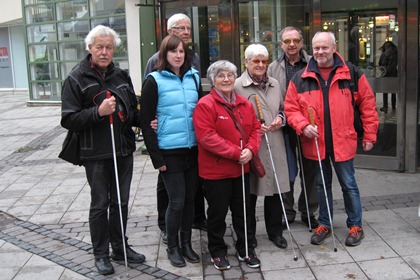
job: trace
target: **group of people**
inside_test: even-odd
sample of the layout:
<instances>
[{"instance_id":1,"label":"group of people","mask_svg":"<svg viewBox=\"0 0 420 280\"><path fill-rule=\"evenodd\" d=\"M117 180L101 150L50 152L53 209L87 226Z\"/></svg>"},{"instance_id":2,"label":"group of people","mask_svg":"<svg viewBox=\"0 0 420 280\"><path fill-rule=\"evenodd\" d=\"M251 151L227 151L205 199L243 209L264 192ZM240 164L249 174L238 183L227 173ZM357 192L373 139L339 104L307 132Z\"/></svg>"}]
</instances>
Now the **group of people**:
<instances>
[{"instance_id":1,"label":"group of people","mask_svg":"<svg viewBox=\"0 0 420 280\"><path fill-rule=\"evenodd\" d=\"M89 221L95 264L100 274L110 274L114 272L110 259L123 260L126 253L128 262L140 263L145 261L145 256L134 251L126 242L125 230L135 147L133 126L141 126L145 143L155 169L159 170L158 188L158 221L171 265L178 267L200 262L200 256L192 249L191 238L193 224L208 231L208 247L214 267L219 270L230 269L224 237L226 229L226 216L230 208L236 239L235 245L239 260L252 268L258 268L261 264L254 250L257 246L255 209L258 196L264 197L264 214L266 231L269 239L279 248L287 248L288 244L283 235L283 229L295 220L293 189L301 161L300 175L302 191L298 201L302 222L315 229L310 243L320 245L331 233L332 221L327 213L332 212L332 162L342 188L349 230L345 245L358 246L363 238L361 202L354 174L353 159L356 153L357 137L353 125L353 108L349 85L350 69L336 50L334 34L327 32L317 32L313 39L313 58L302 50L303 40L301 31L294 27L287 27L280 32L280 45L284 53L269 65L269 53L262 44L251 44L246 49L244 58L246 70L238 78L237 67L227 60L219 60L210 65L206 73L211 85L211 92L204 95L201 86L199 56L186 46L191 37L191 21L186 15L177 14L168 19L168 35L163 40L157 53L149 60L143 84L139 111L130 76L112 63L114 50L120 41L118 34L107 26L97 26L86 37L86 48L89 53L69 75L63 84L61 126L80 133L81 158L91 190ZM367 151L373 148L379 123L375 105L375 97L364 75L360 75L355 101L360 110L364 128L363 148ZM266 175L261 178L250 172L250 162L258 154L266 170ZM117 195L113 156L117 158L120 199ZM111 143L109 117L113 118L115 143ZM204 196L207 202L207 221L204 217ZM328 193L329 210L324 195L324 190ZM319 203L319 216L317 221L315 214ZM315 116L309 115L308 108L313 109ZM122 210L122 218L118 212L119 205ZM109 243L113 251L109 255ZM324 171L325 182L321 178Z\"/></svg>"}]
</instances>

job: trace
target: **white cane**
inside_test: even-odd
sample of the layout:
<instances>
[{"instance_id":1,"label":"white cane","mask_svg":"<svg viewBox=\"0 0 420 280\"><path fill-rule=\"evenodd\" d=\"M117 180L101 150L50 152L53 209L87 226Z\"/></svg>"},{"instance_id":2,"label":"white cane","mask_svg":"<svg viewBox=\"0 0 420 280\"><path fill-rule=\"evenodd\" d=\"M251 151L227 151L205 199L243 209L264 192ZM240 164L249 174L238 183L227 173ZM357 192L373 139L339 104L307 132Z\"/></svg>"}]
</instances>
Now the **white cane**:
<instances>
[{"instance_id":1,"label":"white cane","mask_svg":"<svg viewBox=\"0 0 420 280\"><path fill-rule=\"evenodd\" d=\"M278 180L276 169L273 158L269 141L267 134L268 133L264 133L265 138L271 162L275 180L280 199L281 204L283 213L284 215L287 228L289 235L290 240L294 256L294 260L297 261L298 259L295 250L292 236L288 221L286 216L286 212L283 200L280 186ZM260 116L260 121L261 123L265 123L262 112L261 106L258 95L255 95L255 99L259 116Z\"/></svg>"},{"instance_id":2,"label":"white cane","mask_svg":"<svg viewBox=\"0 0 420 280\"><path fill-rule=\"evenodd\" d=\"M123 221L120 192L119 184L119 180L117 164L117 160L115 142L113 124L113 117L111 113L109 116L110 126L111 140L112 144L113 156L114 168L116 184L117 198L119 211L121 230L123 246L125 265L125 270L127 278L129 278L128 273L128 267L127 256L125 240L125 235ZM111 98L111 93L107 90L107 98Z\"/></svg>"},{"instance_id":3,"label":"white cane","mask_svg":"<svg viewBox=\"0 0 420 280\"><path fill-rule=\"evenodd\" d=\"M241 168L242 182L243 200L244 221L244 225L245 243L245 252L246 258L249 258L248 245L247 228L246 201L245 192L246 194L245 187L245 181L244 168L244 164L241 163ZM241 139L240 137L240 146L242 152L243 146L242 137Z\"/></svg>"},{"instance_id":4,"label":"white cane","mask_svg":"<svg viewBox=\"0 0 420 280\"><path fill-rule=\"evenodd\" d=\"M337 252L337 248L335 242L335 238L334 234L333 225L331 214L329 206L328 198L325 181L324 176L321 159L319 149L317 138L318 137L314 137L316 148L317 154L320 170L323 186L326 203L329 219L331 228L331 232L333 240L334 251ZM311 124L315 128L315 124L313 112L313 108L309 106L308 111L309 115Z\"/></svg>"},{"instance_id":5,"label":"white cane","mask_svg":"<svg viewBox=\"0 0 420 280\"><path fill-rule=\"evenodd\" d=\"M310 232L312 232L312 227L310 217L308 202L307 192L306 188L306 184L304 172L302 157L302 153L300 145L300 139L298 135L297 137L298 154L299 158L300 166L301 178L302 180L304 193L306 206L308 223L309 231Z\"/></svg>"}]
</instances>

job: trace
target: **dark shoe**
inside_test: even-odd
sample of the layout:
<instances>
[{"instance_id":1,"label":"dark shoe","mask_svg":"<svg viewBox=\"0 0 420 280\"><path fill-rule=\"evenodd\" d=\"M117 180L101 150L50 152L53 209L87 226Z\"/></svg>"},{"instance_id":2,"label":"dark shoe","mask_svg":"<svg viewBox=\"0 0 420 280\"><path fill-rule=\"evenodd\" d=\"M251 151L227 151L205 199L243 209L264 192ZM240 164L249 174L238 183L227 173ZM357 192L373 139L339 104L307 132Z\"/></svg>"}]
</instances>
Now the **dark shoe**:
<instances>
[{"instance_id":1,"label":"dark shoe","mask_svg":"<svg viewBox=\"0 0 420 280\"><path fill-rule=\"evenodd\" d=\"M166 244L168 243L168 239L167 234L165 231L162 231L161 234L161 238L163 243Z\"/></svg>"},{"instance_id":2,"label":"dark shoe","mask_svg":"<svg viewBox=\"0 0 420 280\"><path fill-rule=\"evenodd\" d=\"M191 241L191 231L181 231L180 233L181 247L181 251L183 256L188 262L192 263L196 263L200 262L200 259L197 253L196 254L192 248Z\"/></svg>"},{"instance_id":3,"label":"dark shoe","mask_svg":"<svg viewBox=\"0 0 420 280\"><path fill-rule=\"evenodd\" d=\"M388 108L386 107L382 107L381 109L380 107L380 111L384 112L386 114L388 112Z\"/></svg>"},{"instance_id":4,"label":"dark shoe","mask_svg":"<svg viewBox=\"0 0 420 280\"><path fill-rule=\"evenodd\" d=\"M211 258L211 260L214 266L217 270L227 270L231 267L229 262L226 256L218 258Z\"/></svg>"},{"instance_id":5,"label":"dark shoe","mask_svg":"<svg viewBox=\"0 0 420 280\"><path fill-rule=\"evenodd\" d=\"M179 247L175 247L171 248L168 248L167 251L168 258L170 261L171 265L175 266L176 267L182 267L186 266L186 264L185 260L182 255Z\"/></svg>"},{"instance_id":6,"label":"dark shoe","mask_svg":"<svg viewBox=\"0 0 420 280\"><path fill-rule=\"evenodd\" d=\"M131 247L127 246L126 250L127 256L127 261L131 263L143 263L146 259L146 257L142 254L135 252ZM111 255L111 258L116 261L125 261L124 254L124 252L114 251L113 251Z\"/></svg>"},{"instance_id":7,"label":"dark shoe","mask_svg":"<svg viewBox=\"0 0 420 280\"><path fill-rule=\"evenodd\" d=\"M102 258L96 258L95 261L95 265L97 269L99 274L104 275L114 274L114 269L109 259L109 257L104 257Z\"/></svg>"},{"instance_id":8,"label":"dark shoe","mask_svg":"<svg viewBox=\"0 0 420 280\"><path fill-rule=\"evenodd\" d=\"M203 220L203 221L197 223L193 223L192 228L195 229L199 229L205 231L207 231L207 220Z\"/></svg>"},{"instance_id":9,"label":"dark shoe","mask_svg":"<svg viewBox=\"0 0 420 280\"><path fill-rule=\"evenodd\" d=\"M270 240L274 243L276 247L284 249L287 248L287 243L286 239L282 236L280 235L276 235L278 236L269 236L269 240Z\"/></svg>"},{"instance_id":10,"label":"dark shoe","mask_svg":"<svg viewBox=\"0 0 420 280\"><path fill-rule=\"evenodd\" d=\"M250 254L250 256L248 257L242 257L239 255L238 257L239 261L245 262L249 267L254 268L259 268L261 263L257 256L254 254Z\"/></svg>"},{"instance_id":11,"label":"dark shoe","mask_svg":"<svg viewBox=\"0 0 420 280\"><path fill-rule=\"evenodd\" d=\"M287 225L285 220L283 218L282 223L282 229L287 229ZM288 220L289 227L294 221L294 218L293 220Z\"/></svg>"},{"instance_id":12,"label":"dark shoe","mask_svg":"<svg viewBox=\"0 0 420 280\"><path fill-rule=\"evenodd\" d=\"M364 237L364 232L362 228L358 226L354 226L350 228L349 234L345 241L345 245L348 246L355 246L359 245Z\"/></svg>"},{"instance_id":13,"label":"dark shoe","mask_svg":"<svg viewBox=\"0 0 420 280\"><path fill-rule=\"evenodd\" d=\"M317 220L314 216L310 216L310 218L311 228L314 229L318 227L319 226L319 222ZM302 213L302 217L301 219L304 224L309 228L309 223L307 217L307 215L303 215Z\"/></svg>"},{"instance_id":14,"label":"dark shoe","mask_svg":"<svg viewBox=\"0 0 420 280\"><path fill-rule=\"evenodd\" d=\"M328 228L322 225L320 225L315 229L315 233L311 236L311 244L318 245L319 245L323 244L325 239L331 236L331 229Z\"/></svg>"}]
</instances>

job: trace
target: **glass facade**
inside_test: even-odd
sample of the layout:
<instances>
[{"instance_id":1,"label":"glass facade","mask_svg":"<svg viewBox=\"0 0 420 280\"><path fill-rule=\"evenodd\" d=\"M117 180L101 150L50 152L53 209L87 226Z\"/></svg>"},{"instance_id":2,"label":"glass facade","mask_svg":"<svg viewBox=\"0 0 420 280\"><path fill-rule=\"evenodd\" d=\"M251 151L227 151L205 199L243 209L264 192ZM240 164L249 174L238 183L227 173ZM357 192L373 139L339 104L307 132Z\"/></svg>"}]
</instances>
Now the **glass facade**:
<instances>
[{"instance_id":1,"label":"glass facade","mask_svg":"<svg viewBox=\"0 0 420 280\"><path fill-rule=\"evenodd\" d=\"M31 101L46 101L57 102L61 100L60 94L63 81L71 70L86 54L84 40L90 29L100 24L109 26L120 34L122 42L115 52L114 62L122 68L128 70L127 40L125 14L125 0L106 0L102 1L88 0L75 0L71 1L55 0L46 1L34 0L25 0L23 6L23 14L27 47L29 89Z\"/></svg>"},{"instance_id":2,"label":"glass facade","mask_svg":"<svg viewBox=\"0 0 420 280\"><path fill-rule=\"evenodd\" d=\"M61 86L70 71L86 54L84 39L91 28L99 24L109 25L121 35L122 43L115 52L114 61L120 67L128 70L128 55L127 37L136 38L130 42L130 64L130 69L143 69L146 61L157 49L166 32L167 18L176 13L185 13L192 19L192 38L189 46L197 51L201 60L201 73L204 91L210 88L205 78L207 66L220 59L230 60L238 67L240 74L244 69L244 50L251 43L262 43L269 51L271 61L277 59L281 51L278 40L280 30L288 25L299 27L303 33L305 50L311 53L311 38L317 31L324 30L333 32L337 40L337 51L364 71L376 95L380 124L378 135L378 142L369 154L359 150L354 164L359 167L394 170L412 170L420 165L420 92L420 70L419 55L420 45L419 4L417 0L362 0L346 1L324 0L263 0L259 1L197 0L170 1L92 0L22 0L26 50L27 51L29 88L31 101L43 101L59 103ZM387 41L396 45L398 61L396 76L389 76L385 67L380 62L382 47ZM131 76L134 83L141 85L141 72ZM388 94L388 111L380 110L384 105L384 93ZM126 23L126 17L137 12L139 17ZM128 34L127 26L136 32Z\"/></svg>"},{"instance_id":3,"label":"glass facade","mask_svg":"<svg viewBox=\"0 0 420 280\"><path fill-rule=\"evenodd\" d=\"M244 71L244 50L249 44L258 43L265 45L269 52L271 61L277 59L281 50L278 44L279 31L286 26L296 26L302 30L304 39L304 48L311 55L311 40L316 31L332 31L336 36L337 50L346 60L350 61L365 73L375 93L380 121L377 142L373 150L367 153L360 148L354 164L359 167L394 170L413 170L413 150L416 150L416 162L420 162L420 153L417 147L420 137L408 128L414 126L410 111L418 112L418 89L420 85L413 85L413 81L407 77L412 71L412 64L419 65L418 61L400 59L406 57L412 34L406 28L413 23L405 18L418 18L418 2L411 0L373 0L365 1L305 0L295 1L285 0L237 1L215 0L199 1L186 0L162 2L162 34L165 34L164 22L174 13L183 12L192 18L193 34L191 45L199 54L201 59L202 77L206 76L205 69L213 62L219 59L228 59L236 65L240 72ZM393 74L380 61L383 55L385 43L395 44L396 70ZM415 93L415 104L407 100L412 100ZM414 15L406 16L411 11L415 11ZM416 138L415 146L410 140ZM415 25L417 34L420 27ZM413 122L417 125L419 117Z\"/></svg>"}]
</instances>

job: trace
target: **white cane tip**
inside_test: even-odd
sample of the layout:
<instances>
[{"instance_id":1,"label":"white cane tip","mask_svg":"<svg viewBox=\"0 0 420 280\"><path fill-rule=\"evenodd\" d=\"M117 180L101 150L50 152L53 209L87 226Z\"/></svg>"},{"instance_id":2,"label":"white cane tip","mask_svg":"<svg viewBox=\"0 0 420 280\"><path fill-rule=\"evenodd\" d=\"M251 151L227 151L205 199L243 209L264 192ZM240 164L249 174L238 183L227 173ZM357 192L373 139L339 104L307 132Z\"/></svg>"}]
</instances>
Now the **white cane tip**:
<instances>
[{"instance_id":1,"label":"white cane tip","mask_svg":"<svg viewBox=\"0 0 420 280\"><path fill-rule=\"evenodd\" d=\"M298 257L296 255L294 258L294 261L297 261L298 259Z\"/></svg>"},{"instance_id":2,"label":"white cane tip","mask_svg":"<svg viewBox=\"0 0 420 280\"><path fill-rule=\"evenodd\" d=\"M334 252L337 252L337 248L334 248Z\"/></svg>"}]
</instances>

